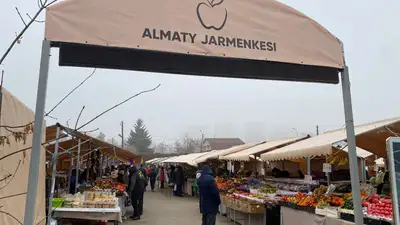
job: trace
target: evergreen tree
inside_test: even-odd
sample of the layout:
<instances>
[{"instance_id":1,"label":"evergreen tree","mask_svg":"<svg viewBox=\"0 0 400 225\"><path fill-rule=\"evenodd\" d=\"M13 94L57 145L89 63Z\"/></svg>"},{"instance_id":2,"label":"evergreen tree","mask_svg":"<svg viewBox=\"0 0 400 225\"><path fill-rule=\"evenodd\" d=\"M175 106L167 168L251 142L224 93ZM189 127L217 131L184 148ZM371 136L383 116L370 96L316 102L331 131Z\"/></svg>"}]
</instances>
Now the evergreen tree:
<instances>
[{"instance_id":1,"label":"evergreen tree","mask_svg":"<svg viewBox=\"0 0 400 225\"><path fill-rule=\"evenodd\" d=\"M106 135L104 133L100 132L98 136L96 138L102 141L105 141Z\"/></svg>"},{"instance_id":2,"label":"evergreen tree","mask_svg":"<svg viewBox=\"0 0 400 225\"><path fill-rule=\"evenodd\" d=\"M142 153L150 152L154 151L149 147L152 143L152 139L144 124L143 120L139 118L136 122L133 128L135 129L131 129L128 137L126 143L130 146L134 147L139 154Z\"/></svg>"}]
</instances>

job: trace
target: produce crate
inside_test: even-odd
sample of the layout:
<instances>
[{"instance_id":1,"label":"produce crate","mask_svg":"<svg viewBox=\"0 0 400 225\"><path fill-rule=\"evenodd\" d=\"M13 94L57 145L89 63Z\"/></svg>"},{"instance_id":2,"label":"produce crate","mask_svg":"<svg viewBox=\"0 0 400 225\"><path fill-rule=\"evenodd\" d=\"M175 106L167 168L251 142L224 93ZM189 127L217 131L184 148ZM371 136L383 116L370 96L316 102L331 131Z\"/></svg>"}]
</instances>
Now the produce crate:
<instances>
[{"instance_id":1,"label":"produce crate","mask_svg":"<svg viewBox=\"0 0 400 225\"><path fill-rule=\"evenodd\" d=\"M385 221L379 220L378 220L370 218L364 217L364 224L367 225L388 225L391 224ZM345 213L341 212L343 213L340 213L340 218L341 220L345 220L350 222L354 222L355 220L355 219L353 214L349 214Z\"/></svg>"},{"instance_id":2,"label":"produce crate","mask_svg":"<svg viewBox=\"0 0 400 225\"><path fill-rule=\"evenodd\" d=\"M62 207L64 202L64 198L53 198L52 201L52 207L55 208L60 208Z\"/></svg>"}]
</instances>

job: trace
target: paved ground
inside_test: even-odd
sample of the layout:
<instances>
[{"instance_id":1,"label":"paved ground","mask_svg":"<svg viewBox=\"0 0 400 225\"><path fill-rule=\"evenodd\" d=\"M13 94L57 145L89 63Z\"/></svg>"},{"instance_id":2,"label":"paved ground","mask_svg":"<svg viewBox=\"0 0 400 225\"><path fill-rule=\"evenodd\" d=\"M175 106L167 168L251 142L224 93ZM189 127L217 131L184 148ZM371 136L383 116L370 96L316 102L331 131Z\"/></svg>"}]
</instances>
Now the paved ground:
<instances>
[{"instance_id":1,"label":"paved ground","mask_svg":"<svg viewBox=\"0 0 400 225\"><path fill-rule=\"evenodd\" d=\"M199 206L198 199L191 197L186 197L180 198L172 196L173 197L166 196L165 194L158 192L145 192L144 203L144 213L141 218L141 220L136 221L128 220L124 221L123 225L193 225L201 225L201 216L199 212ZM217 218L217 225L226 225L228 224L225 217L219 216ZM132 207L129 207L127 214L128 216L132 215Z\"/></svg>"}]
</instances>

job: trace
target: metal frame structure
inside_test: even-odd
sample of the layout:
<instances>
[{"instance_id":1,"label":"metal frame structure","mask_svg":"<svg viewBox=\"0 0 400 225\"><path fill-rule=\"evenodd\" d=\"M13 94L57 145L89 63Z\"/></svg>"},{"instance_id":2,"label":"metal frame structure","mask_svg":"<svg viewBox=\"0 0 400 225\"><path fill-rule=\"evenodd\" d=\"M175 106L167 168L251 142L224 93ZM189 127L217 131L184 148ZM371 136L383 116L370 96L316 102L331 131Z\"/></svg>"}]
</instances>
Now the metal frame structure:
<instances>
[{"instance_id":1,"label":"metal frame structure","mask_svg":"<svg viewBox=\"0 0 400 225\"><path fill-rule=\"evenodd\" d=\"M33 225L34 219L38 181L40 159L41 143L44 118L44 111L46 99L47 86L49 67L51 42L47 40L43 40L41 58L38 87L35 115L34 131L32 145L32 151L30 163L30 170L26 200L24 221L24 225ZM353 116L348 66L345 66L341 73L342 90L343 96L344 110L346 125L348 147L349 151L350 169L352 189L353 199L355 207L355 221L356 225L363 225L363 216L361 206L360 187L357 160L355 137Z\"/></svg>"}]
</instances>

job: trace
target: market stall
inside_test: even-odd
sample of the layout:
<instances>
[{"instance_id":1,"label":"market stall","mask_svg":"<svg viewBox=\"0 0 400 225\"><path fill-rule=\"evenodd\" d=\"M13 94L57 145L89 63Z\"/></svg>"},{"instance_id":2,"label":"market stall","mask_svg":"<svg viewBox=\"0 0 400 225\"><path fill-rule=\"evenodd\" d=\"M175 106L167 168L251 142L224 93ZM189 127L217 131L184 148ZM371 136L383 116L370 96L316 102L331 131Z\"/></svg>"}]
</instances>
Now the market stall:
<instances>
[{"instance_id":1,"label":"market stall","mask_svg":"<svg viewBox=\"0 0 400 225\"><path fill-rule=\"evenodd\" d=\"M138 157L133 153L97 139L58 124L47 128L48 138L55 138L55 142L47 148L50 168L47 170L51 180L48 201L48 217L53 219L60 220L60 223L66 222L70 219L101 220L108 219L115 222L121 222L125 214L126 185L116 182L118 171L111 171L107 168L111 165L117 166L121 163L134 163ZM61 193L55 191L55 185L57 174L62 171L68 179L68 185L67 192ZM71 173L74 167L76 174ZM66 166L64 165L67 160Z\"/></svg>"}]
</instances>

